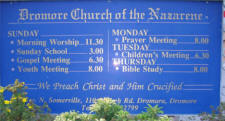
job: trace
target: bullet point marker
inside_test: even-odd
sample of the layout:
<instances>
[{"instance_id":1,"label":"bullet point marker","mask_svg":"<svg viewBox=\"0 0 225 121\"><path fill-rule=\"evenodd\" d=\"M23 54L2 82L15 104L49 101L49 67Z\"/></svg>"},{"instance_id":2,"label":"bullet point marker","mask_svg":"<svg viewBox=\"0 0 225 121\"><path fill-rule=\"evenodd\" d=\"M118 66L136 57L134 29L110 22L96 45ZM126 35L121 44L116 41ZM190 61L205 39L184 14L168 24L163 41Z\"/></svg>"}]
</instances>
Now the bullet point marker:
<instances>
[{"instance_id":1,"label":"bullet point marker","mask_svg":"<svg viewBox=\"0 0 225 121\"><path fill-rule=\"evenodd\" d=\"M14 44L14 41L10 41L10 44Z\"/></svg>"},{"instance_id":2,"label":"bullet point marker","mask_svg":"<svg viewBox=\"0 0 225 121\"><path fill-rule=\"evenodd\" d=\"M11 50L11 54L12 54L16 51L13 50Z\"/></svg>"},{"instance_id":3,"label":"bullet point marker","mask_svg":"<svg viewBox=\"0 0 225 121\"><path fill-rule=\"evenodd\" d=\"M114 60L113 63L114 66L118 66L120 63L119 62Z\"/></svg>"},{"instance_id":4,"label":"bullet point marker","mask_svg":"<svg viewBox=\"0 0 225 121\"><path fill-rule=\"evenodd\" d=\"M114 68L118 71L119 69L119 67Z\"/></svg>"},{"instance_id":5,"label":"bullet point marker","mask_svg":"<svg viewBox=\"0 0 225 121\"><path fill-rule=\"evenodd\" d=\"M11 58L11 62L14 62L16 60L13 58Z\"/></svg>"},{"instance_id":6,"label":"bullet point marker","mask_svg":"<svg viewBox=\"0 0 225 121\"><path fill-rule=\"evenodd\" d=\"M15 71L15 68L11 68L11 71Z\"/></svg>"},{"instance_id":7,"label":"bullet point marker","mask_svg":"<svg viewBox=\"0 0 225 121\"><path fill-rule=\"evenodd\" d=\"M117 51L115 54L115 56L118 56L119 55Z\"/></svg>"}]
</instances>

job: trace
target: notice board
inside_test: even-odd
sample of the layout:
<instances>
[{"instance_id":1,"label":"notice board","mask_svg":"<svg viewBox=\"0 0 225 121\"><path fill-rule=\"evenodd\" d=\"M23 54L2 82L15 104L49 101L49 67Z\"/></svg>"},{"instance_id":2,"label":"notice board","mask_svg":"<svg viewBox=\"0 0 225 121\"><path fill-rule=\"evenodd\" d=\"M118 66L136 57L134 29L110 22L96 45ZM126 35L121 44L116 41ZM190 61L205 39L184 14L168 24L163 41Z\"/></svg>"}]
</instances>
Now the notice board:
<instances>
[{"instance_id":1,"label":"notice board","mask_svg":"<svg viewBox=\"0 0 225 121\"><path fill-rule=\"evenodd\" d=\"M222 2L201 2L179 1L78 1L62 2L0 2L0 79L1 85L5 86L12 83L17 79L25 82L29 97L39 104L47 102L51 108L53 113L58 113L73 110L84 112L88 112L87 107L99 98L108 97L115 99L119 103L123 105L124 109L134 114L144 111L147 104L162 106L166 114L196 114L203 111L210 112L210 105L217 106L220 101L220 78L221 56L221 32L222 10Z\"/></svg>"}]
</instances>

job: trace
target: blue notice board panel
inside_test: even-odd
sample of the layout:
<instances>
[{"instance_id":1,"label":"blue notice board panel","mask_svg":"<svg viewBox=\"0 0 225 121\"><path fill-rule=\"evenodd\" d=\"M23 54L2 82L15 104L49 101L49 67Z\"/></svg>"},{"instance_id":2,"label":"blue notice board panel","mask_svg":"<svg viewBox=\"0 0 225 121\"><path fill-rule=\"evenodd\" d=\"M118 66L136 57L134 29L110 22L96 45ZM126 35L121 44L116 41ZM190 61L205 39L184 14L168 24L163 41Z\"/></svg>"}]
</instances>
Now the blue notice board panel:
<instances>
[{"instance_id":1,"label":"blue notice board panel","mask_svg":"<svg viewBox=\"0 0 225 121\"><path fill-rule=\"evenodd\" d=\"M210 112L210 106L217 106L220 101L220 76L221 54L221 31L222 9L222 2L157 1L113 1L109 2L103 1L85 1L81 2L77 1L71 2L0 2L0 66L1 84L4 86L13 83L16 78L25 82L28 87L28 96L33 99L36 103L41 104L46 101L52 109L52 113L58 113L72 110L76 110L82 112L88 112L87 107L91 104L98 98L109 97L114 99L124 106L124 109L134 114L144 111L147 104L162 106L166 114L196 114L203 111Z\"/></svg>"}]
</instances>

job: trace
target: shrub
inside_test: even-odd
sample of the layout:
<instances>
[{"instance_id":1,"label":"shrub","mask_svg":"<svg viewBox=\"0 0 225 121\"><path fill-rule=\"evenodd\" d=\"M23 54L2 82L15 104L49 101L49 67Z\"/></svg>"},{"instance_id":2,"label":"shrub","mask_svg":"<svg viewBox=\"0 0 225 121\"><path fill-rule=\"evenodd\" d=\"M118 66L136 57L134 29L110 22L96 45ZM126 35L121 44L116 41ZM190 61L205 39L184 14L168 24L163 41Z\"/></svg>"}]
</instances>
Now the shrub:
<instances>
[{"instance_id":1,"label":"shrub","mask_svg":"<svg viewBox=\"0 0 225 121\"><path fill-rule=\"evenodd\" d=\"M225 121L225 103L221 103L215 110L213 106L212 108L211 106L212 112L213 113L209 114L205 112L200 114L201 118L202 121Z\"/></svg>"},{"instance_id":2,"label":"shrub","mask_svg":"<svg viewBox=\"0 0 225 121\"><path fill-rule=\"evenodd\" d=\"M126 111L120 110L122 111L120 111L115 115L114 119L117 121L128 121L129 120L128 116L129 118L129 113Z\"/></svg>"},{"instance_id":3,"label":"shrub","mask_svg":"<svg viewBox=\"0 0 225 121\"><path fill-rule=\"evenodd\" d=\"M94 116L98 119L105 119L107 121L111 121L114 116L120 111L123 109L122 106L121 106L117 104L116 105L116 101L111 99L112 98L101 98L97 100L94 104L90 105L90 111L95 113Z\"/></svg>"},{"instance_id":4,"label":"shrub","mask_svg":"<svg viewBox=\"0 0 225 121\"><path fill-rule=\"evenodd\" d=\"M161 109L163 108L159 107L157 106L159 105L154 106L154 107L149 104L148 103L148 107L146 107L147 111L148 112L142 112L142 113L137 115L135 118L136 121L170 121L171 119L167 116L159 116L159 114L163 114L164 113Z\"/></svg>"},{"instance_id":5,"label":"shrub","mask_svg":"<svg viewBox=\"0 0 225 121\"><path fill-rule=\"evenodd\" d=\"M61 113L60 115L56 116L55 120L53 121L91 121L92 119L92 115L84 114L80 114L74 111L70 111L70 112Z\"/></svg>"},{"instance_id":6,"label":"shrub","mask_svg":"<svg viewBox=\"0 0 225 121\"><path fill-rule=\"evenodd\" d=\"M56 116L56 117L54 121L76 121L78 118L78 113L74 111L70 111L70 112L61 113L60 115Z\"/></svg>"},{"instance_id":7,"label":"shrub","mask_svg":"<svg viewBox=\"0 0 225 121\"><path fill-rule=\"evenodd\" d=\"M28 88L23 85L26 83L22 82L19 82L17 79L14 84L9 85L5 87L1 87L0 85L0 121L47 121L52 119L52 118L48 112L50 111L50 110L47 104L45 104L41 107L33 103L31 99L30 101L27 96L26 98L27 92L26 94L25 89ZM6 100L5 97L4 93L7 93L5 92L11 93L11 96L9 100Z\"/></svg>"},{"instance_id":8,"label":"shrub","mask_svg":"<svg viewBox=\"0 0 225 121\"><path fill-rule=\"evenodd\" d=\"M81 121L89 121L93 119L93 116L91 115L86 114L82 113L84 114L79 114L79 116L78 116L80 120Z\"/></svg>"},{"instance_id":9,"label":"shrub","mask_svg":"<svg viewBox=\"0 0 225 121\"><path fill-rule=\"evenodd\" d=\"M122 106L121 106L118 104L116 104L116 101L111 99L112 98L99 98L101 99L97 99L96 102L89 107L90 111L94 113L93 115L84 114L80 114L74 111L63 113L57 116L54 121L134 121L133 119L129 119L129 115L130 116L128 112L123 110ZM140 114L135 117L135 121L173 121L169 117L165 115L163 116L159 116L159 114L163 114L162 108L157 105L153 107L152 106L148 104L147 111Z\"/></svg>"}]
</instances>

